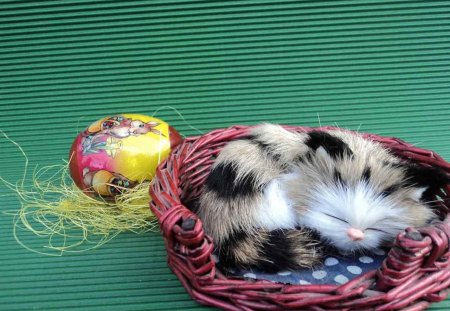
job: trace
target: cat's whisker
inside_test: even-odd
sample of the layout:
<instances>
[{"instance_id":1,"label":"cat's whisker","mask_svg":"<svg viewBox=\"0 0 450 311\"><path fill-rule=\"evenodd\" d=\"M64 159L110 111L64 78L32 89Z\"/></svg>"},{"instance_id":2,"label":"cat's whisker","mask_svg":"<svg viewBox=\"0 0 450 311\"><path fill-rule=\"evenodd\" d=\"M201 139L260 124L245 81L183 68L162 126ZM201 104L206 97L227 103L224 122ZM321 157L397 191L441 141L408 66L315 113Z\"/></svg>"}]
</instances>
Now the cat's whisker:
<instances>
[{"instance_id":1,"label":"cat's whisker","mask_svg":"<svg viewBox=\"0 0 450 311\"><path fill-rule=\"evenodd\" d=\"M369 230L381 232L388 234L390 234L388 232L381 229L373 228L368 228L365 230Z\"/></svg>"},{"instance_id":2,"label":"cat's whisker","mask_svg":"<svg viewBox=\"0 0 450 311\"><path fill-rule=\"evenodd\" d=\"M359 132L361 127L362 127L362 123L361 122L356 130L356 132Z\"/></svg>"},{"instance_id":3,"label":"cat's whisker","mask_svg":"<svg viewBox=\"0 0 450 311\"><path fill-rule=\"evenodd\" d=\"M322 127L321 121L319 113L317 113L318 123L319 121L319 126Z\"/></svg>"},{"instance_id":4,"label":"cat's whisker","mask_svg":"<svg viewBox=\"0 0 450 311\"><path fill-rule=\"evenodd\" d=\"M422 202L426 204L441 202L444 203L444 200L440 199L436 199L438 200L426 201Z\"/></svg>"}]
</instances>

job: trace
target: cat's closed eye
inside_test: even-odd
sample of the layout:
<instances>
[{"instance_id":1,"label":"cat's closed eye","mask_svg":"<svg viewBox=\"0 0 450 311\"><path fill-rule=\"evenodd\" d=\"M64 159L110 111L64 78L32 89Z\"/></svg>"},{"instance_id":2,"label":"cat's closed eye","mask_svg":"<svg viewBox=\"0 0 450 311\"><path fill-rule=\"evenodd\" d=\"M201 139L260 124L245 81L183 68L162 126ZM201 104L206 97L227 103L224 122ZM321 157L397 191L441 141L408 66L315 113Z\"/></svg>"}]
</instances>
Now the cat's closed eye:
<instances>
[{"instance_id":1,"label":"cat's closed eye","mask_svg":"<svg viewBox=\"0 0 450 311\"><path fill-rule=\"evenodd\" d=\"M322 213L325 215L331 218L333 218L340 221L348 224L348 221L345 220L336 216L331 215L327 213Z\"/></svg>"}]
</instances>

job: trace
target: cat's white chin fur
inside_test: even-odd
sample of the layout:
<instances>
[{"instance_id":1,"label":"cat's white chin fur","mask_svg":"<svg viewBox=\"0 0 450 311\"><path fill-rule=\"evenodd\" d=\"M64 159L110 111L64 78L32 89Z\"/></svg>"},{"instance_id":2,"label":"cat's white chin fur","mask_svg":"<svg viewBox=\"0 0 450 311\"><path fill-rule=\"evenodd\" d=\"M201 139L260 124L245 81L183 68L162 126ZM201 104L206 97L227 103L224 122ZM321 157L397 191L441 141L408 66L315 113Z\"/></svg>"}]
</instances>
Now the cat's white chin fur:
<instances>
[{"instance_id":1,"label":"cat's white chin fur","mask_svg":"<svg viewBox=\"0 0 450 311\"><path fill-rule=\"evenodd\" d=\"M404 216L405 211L389 198L380 197L363 181L353 188L348 188L339 184L319 186L312 190L306 211L300 213L296 211L295 205L289 198L283 185L285 181L291 178L295 178L295 174L290 173L270 182L264 190L264 203L258 211L257 220L259 226L266 229L271 230L282 228L293 228L297 226L312 228L320 232L322 239L344 252L351 252L361 250L374 250L386 241L392 241L401 230L411 225ZM352 240L347 234L348 228L356 228L364 231L364 239L356 241Z\"/></svg>"},{"instance_id":2,"label":"cat's white chin fur","mask_svg":"<svg viewBox=\"0 0 450 311\"><path fill-rule=\"evenodd\" d=\"M307 212L299 218L299 224L307 227L314 228L321 232L321 236L335 246L343 251L370 250L377 248L384 241L394 239L397 233L410 225L405 218L403 208L398 206L389 198L382 197L375 193L372 188L362 181L355 188L348 188L339 184L325 187L313 190ZM358 241L354 241L346 234L349 228L361 229L364 233L364 239Z\"/></svg>"}]
</instances>

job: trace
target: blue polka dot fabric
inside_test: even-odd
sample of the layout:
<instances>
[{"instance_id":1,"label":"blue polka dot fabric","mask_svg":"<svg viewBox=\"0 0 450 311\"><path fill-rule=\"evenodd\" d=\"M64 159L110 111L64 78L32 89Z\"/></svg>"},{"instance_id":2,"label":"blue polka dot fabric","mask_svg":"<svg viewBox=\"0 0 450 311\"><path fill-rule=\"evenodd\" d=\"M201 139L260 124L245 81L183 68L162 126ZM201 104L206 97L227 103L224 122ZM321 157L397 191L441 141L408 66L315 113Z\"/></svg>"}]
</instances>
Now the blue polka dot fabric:
<instances>
[{"instance_id":1,"label":"blue polka dot fabric","mask_svg":"<svg viewBox=\"0 0 450 311\"><path fill-rule=\"evenodd\" d=\"M359 276L367 272L378 268L387 255L387 250L376 249L373 253L348 256L343 256L339 254L334 254L325 258L324 265L318 268L298 271L281 271L277 273L270 274L254 270L249 271L237 270L228 271L236 276L253 279L259 279L288 284L298 284L302 285L307 284L343 284L354 278Z\"/></svg>"}]
</instances>

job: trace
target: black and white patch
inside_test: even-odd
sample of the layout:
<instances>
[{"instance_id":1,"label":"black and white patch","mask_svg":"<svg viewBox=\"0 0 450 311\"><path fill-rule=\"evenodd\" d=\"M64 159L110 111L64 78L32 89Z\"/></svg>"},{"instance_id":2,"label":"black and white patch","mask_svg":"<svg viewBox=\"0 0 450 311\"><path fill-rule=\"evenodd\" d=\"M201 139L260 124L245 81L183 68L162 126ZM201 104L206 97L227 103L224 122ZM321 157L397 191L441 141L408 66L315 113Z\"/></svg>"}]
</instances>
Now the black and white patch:
<instances>
[{"instance_id":1,"label":"black and white patch","mask_svg":"<svg viewBox=\"0 0 450 311\"><path fill-rule=\"evenodd\" d=\"M260 190L255 187L256 181L256 177L250 172L238 179L236 169L232 163L223 162L225 163L220 163L212 169L208 177L205 182L206 189L215 192L220 198L227 199L232 199L238 196L246 196L254 194L256 191Z\"/></svg>"},{"instance_id":2,"label":"black and white patch","mask_svg":"<svg viewBox=\"0 0 450 311\"><path fill-rule=\"evenodd\" d=\"M252 135L248 137L249 141L257 145L261 150L264 154L268 155L275 161L279 161L281 156L281 154L277 152L277 151L273 149L273 146L271 146L262 140L257 136L253 135Z\"/></svg>"},{"instance_id":3,"label":"black and white patch","mask_svg":"<svg viewBox=\"0 0 450 311\"><path fill-rule=\"evenodd\" d=\"M363 172L362 175L361 180L367 183L371 182L370 181L371 175L371 169L370 167L366 167Z\"/></svg>"},{"instance_id":4,"label":"black and white patch","mask_svg":"<svg viewBox=\"0 0 450 311\"><path fill-rule=\"evenodd\" d=\"M321 131L313 131L309 133L309 136L305 143L307 146L316 151L319 147L323 147L330 156L335 159L352 156L353 153L348 144L339 138L331 135L331 134Z\"/></svg>"},{"instance_id":5,"label":"black and white patch","mask_svg":"<svg viewBox=\"0 0 450 311\"><path fill-rule=\"evenodd\" d=\"M441 170L433 167L428 167L412 164L405 164L405 173L406 177L403 183L403 187L414 187L425 188L425 191L423 192L422 199L428 201L433 199L433 196L437 195L444 186L450 183L450 177Z\"/></svg>"},{"instance_id":6,"label":"black and white patch","mask_svg":"<svg viewBox=\"0 0 450 311\"><path fill-rule=\"evenodd\" d=\"M310 267L312 262L308 255L308 251L317 261L319 259L320 255L312 253L319 251L319 240L313 236L312 232L307 234L295 229L278 229L278 230L269 231L267 240L262 245L259 256L265 260L258 260L257 268L269 272L274 272L282 270L298 270L306 266L304 263L308 263Z\"/></svg>"}]
</instances>

